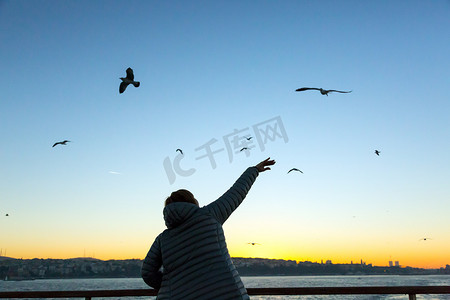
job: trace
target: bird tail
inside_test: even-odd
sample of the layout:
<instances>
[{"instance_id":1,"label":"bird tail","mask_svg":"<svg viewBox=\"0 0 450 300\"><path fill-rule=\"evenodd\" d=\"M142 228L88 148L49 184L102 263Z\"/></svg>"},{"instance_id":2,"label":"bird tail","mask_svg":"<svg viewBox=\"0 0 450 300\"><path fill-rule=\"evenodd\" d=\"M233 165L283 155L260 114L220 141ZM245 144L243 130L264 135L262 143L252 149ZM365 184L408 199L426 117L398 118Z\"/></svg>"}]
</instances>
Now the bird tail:
<instances>
[{"instance_id":1,"label":"bird tail","mask_svg":"<svg viewBox=\"0 0 450 300\"><path fill-rule=\"evenodd\" d=\"M139 87L140 86L140 82L133 82L133 84L135 87Z\"/></svg>"}]
</instances>

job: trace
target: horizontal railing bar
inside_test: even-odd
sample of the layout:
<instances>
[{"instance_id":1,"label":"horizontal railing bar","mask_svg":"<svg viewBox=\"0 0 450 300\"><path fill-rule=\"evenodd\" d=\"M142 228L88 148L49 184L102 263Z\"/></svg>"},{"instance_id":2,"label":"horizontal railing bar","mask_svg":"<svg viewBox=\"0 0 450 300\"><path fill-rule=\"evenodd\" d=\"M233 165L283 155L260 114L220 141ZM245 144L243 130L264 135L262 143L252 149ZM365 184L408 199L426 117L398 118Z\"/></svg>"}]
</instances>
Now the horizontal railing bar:
<instances>
[{"instance_id":1,"label":"horizontal railing bar","mask_svg":"<svg viewBox=\"0 0 450 300\"><path fill-rule=\"evenodd\" d=\"M348 294L450 294L450 286L363 286L359 287L309 287L287 288L251 288L247 289L249 295L325 295Z\"/></svg>"},{"instance_id":2,"label":"horizontal railing bar","mask_svg":"<svg viewBox=\"0 0 450 300\"><path fill-rule=\"evenodd\" d=\"M130 296L157 296L157 291L153 289L130 289L128 290L82 290L78 291L74 290L70 291L36 291L4 292L0 292L0 298L65 298L88 297L114 297L123 296L121 297Z\"/></svg>"},{"instance_id":3,"label":"horizontal railing bar","mask_svg":"<svg viewBox=\"0 0 450 300\"><path fill-rule=\"evenodd\" d=\"M360 286L356 287L307 287L285 288L247 288L248 294L252 296L259 295L328 295L345 294L349 295L366 294L408 294L412 295L419 294L450 294L450 286ZM108 290L52 291L26 291L0 292L0 298L74 298L78 297L93 298L97 297L140 296L157 296L157 291L153 289L126 289L122 290Z\"/></svg>"}]
</instances>

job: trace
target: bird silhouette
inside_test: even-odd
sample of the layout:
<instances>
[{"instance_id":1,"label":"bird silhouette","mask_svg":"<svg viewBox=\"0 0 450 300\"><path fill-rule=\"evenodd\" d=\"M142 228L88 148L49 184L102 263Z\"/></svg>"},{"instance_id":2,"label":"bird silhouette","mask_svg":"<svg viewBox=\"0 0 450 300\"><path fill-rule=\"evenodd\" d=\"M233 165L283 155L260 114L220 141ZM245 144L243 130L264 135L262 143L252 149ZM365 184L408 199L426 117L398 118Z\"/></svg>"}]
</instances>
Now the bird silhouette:
<instances>
[{"instance_id":1,"label":"bird silhouette","mask_svg":"<svg viewBox=\"0 0 450 300\"><path fill-rule=\"evenodd\" d=\"M316 90L320 91L321 94L324 95L328 96L328 93L332 92L345 93L350 93L353 91L348 91L330 90L325 90L321 88L314 88L305 87L301 88L295 90L298 92L309 90Z\"/></svg>"},{"instance_id":2,"label":"bird silhouette","mask_svg":"<svg viewBox=\"0 0 450 300\"><path fill-rule=\"evenodd\" d=\"M241 152L245 150L249 150L249 148L245 147L244 147L239 151Z\"/></svg>"},{"instance_id":3,"label":"bird silhouette","mask_svg":"<svg viewBox=\"0 0 450 300\"><path fill-rule=\"evenodd\" d=\"M4 215L7 216L9 216L9 214Z\"/></svg>"},{"instance_id":4,"label":"bird silhouette","mask_svg":"<svg viewBox=\"0 0 450 300\"><path fill-rule=\"evenodd\" d=\"M375 150L374 152L378 157L380 155L380 151L379 150Z\"/></svg>"},{"instance_id":5,"label":"bird silhouette","mask_svg":"<svg viewBox=\"0 0 450 300\"><path fill-rule=\"evenodd\" d=\"M183 151L180 149L176 149L176 153L178 150L183 156Z\"/></svg>"},{"instance_id":6,"label":"bird silhouette","mask_svg":"<svg viewBox=\"0 0 450 300\"><path fill-rule=\"evenodd\" d=\"M251 244L252 246L257 245L261 245L261 244L253 242L251 242L247 244Z\"/></svg>"},{"instance_id":7,"label":"bird silhouette","mask_svg":"<svg viewBox=\"0 0 450 300\"><path fill-rule=\"evenodd\" d=\"M297 171L303 173L302 171L296 168L294 168L290 169L287 173L290 173L292 171Z\"/></svg>"},{"instance_id":8,"label":"bird silhouette","mask_svg":"<svg viewBox=\"0 0 450 300\"><path fill-rule=\"evenodd\" d=\"M248 137L244 137L248 140L251 140L252 138L252 136Z\"/></svg>"},{"instance_id":9,"label":"bird silhouette","mask_svg":"<svg viewBox=\"0 0 450 300\"><path fill-rule=\"evenodd\" d=\"M65 140L63 141L54 143L52 147L55 147L57 145L66 145L67 142L71 142L67 140Z\"/></svg>"},{"instance_id":10,"label":"bird silhouette","mask_svg":"<svg viewBox=\"0 0 450 300\"><path fill-rule=\"evenodd\" d=\"M419 241L424 241L431 240L431 238L428 238L427 237L419 239Z\"/></svg>"},{"instance_id":11,"label":"bird silhouette","mask_svg":"<svg viewBox=\"0 0 450 300\"><path fill-rule=\"evenodd\" d=\"M127 76L125 77L121 77L119 78L123 81L120 84L119 89L119 93L123 93L129 84L133 84L135 87L139 87L140 86L140 82L136 81L134 81L134 74L132 69L130 68L129 67L126 71Z\"/></svg>"}]
</instances>

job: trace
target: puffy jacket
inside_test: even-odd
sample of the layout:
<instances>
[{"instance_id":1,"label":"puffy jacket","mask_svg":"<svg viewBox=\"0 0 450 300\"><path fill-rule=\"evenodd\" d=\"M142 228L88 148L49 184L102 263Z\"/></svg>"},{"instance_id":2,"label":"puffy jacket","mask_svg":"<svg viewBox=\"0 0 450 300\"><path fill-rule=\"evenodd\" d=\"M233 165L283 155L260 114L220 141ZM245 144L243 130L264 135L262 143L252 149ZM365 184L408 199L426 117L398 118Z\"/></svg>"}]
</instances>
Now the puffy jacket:
<instances>
[{"instance_id":1,"label":"puffy jacket","mask_svg":"<svg viewBox=\"0 0 450 300\"><path fill-rule=\"evenodd\" d=\"M250 299L235 267L229 255L222 226L231 214L242 202L258 175L257 167L249 167L240 177L228 191L215 201L202 208L190 203L180 202L171 203L164 208L163 214L167 228L156 238L143 262L141 273L143 280L150 286L159 290L157 299L184 300L194 299L199 300L208 299L221 300Z\"/></svg>"}]
</instances>

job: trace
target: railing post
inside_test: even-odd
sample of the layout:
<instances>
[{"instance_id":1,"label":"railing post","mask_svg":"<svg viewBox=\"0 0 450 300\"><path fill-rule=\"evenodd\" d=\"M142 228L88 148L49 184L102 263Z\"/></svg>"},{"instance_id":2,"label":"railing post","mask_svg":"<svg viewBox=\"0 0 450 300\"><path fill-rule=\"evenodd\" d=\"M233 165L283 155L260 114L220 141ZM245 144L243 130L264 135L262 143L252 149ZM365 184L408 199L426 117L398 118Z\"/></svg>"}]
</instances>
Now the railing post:
<instances>
[{"instance_id":1,"label":"railing post","mask_svg":"<svg viewBox=\"0 0 450 300\"><path fill-rule=\"evenodd\" d=\"M416 294L409 294L409 300L416 300Z\"/></svg>"}]
</instances>

